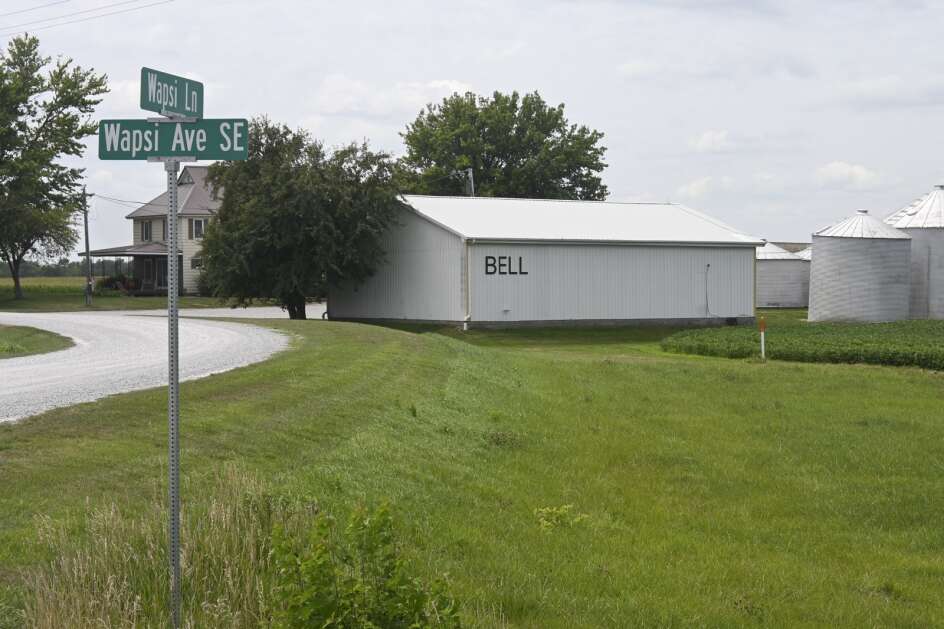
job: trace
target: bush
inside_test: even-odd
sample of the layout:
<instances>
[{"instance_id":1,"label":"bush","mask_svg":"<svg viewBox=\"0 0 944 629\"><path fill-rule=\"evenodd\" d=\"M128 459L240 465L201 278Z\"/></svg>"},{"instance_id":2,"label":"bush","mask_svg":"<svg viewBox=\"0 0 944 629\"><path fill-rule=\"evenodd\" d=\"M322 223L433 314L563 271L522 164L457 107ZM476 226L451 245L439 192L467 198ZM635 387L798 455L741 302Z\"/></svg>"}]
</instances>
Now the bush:
<instances>
[{"instance_id":1,"label":"bush","mask_svg":"<svg viewBox=\"0 0 944 629\"><path fill-rule=\"evenodd\" d=\"M276 537L275 560L279 574L276 592L278 626L288 629L311 627L353 628L370 627L387 628L460 627L457 604L447 593L442 581L428 585L411 575L394 542L392 518L386 506L372 512L360 509L352 514L343 535L339 534L330 518L323 515L317 517L306 542L280 532Z\"/></svg>"},{"instance_id":2,"label":"bush","mask_svg":"<svg viewBox=\"0 0 944 629\"><path fill-rule=\"evenodd\" d=\"M769 326L766 341L767 358L805 362L858 363L897 366L913 366L939 370L944 369L944 321L915 320L890 323L822 323L784 322L783 326ZM687 330L673 334L662 341L662 346L665 351L735 358L759 357L759 332L751 327L736 327Z\"/></svg>"},{"instance_id":3,"label":"bush","mask_svg":"<svg viewBox=\"0 0 944 629\"><path fill-rule=\"evenodd\" d=\"M295 627L296 616L282 612L290 597L298 610L314 606L330 610L349 609L354 602L358 614L371 613L365 617L432 619L442 605L444 621L438 625L431 620L415 626L446 626L455 613L454 603L439 590L427 590L418 580L411 578L394 552L393 533L386 510L374 515L356 515L349 530L354 547L340 546L335 538L319 536L329 521L312 499L274 495L260 482L228 465L220 475L209 499L186 501L181 514L182 626L244 628L274 626ZM145 511L132 517L113 506L88 512L83 537L75 544L75 530L40 519L38 526L41 547L36 553L56 558L24 574L26 600L22 625L34 628L61 627L66 618L70 627L168 627L169 586L166 533L168 520L163 488ZM347 589L322 590L312 581L296 581L297 575L321 575L308 561L312 558L333 562L339 583L349 584ZM291 552L303 558L297 573L289 568ZM317 553L308 552L314 540L321 544ZM329 627L356 626L335 620ZM185 487L184 496L199 495ZM386 616L380 615L377 606L383 604Z\"/></svg>"}]
</instances>

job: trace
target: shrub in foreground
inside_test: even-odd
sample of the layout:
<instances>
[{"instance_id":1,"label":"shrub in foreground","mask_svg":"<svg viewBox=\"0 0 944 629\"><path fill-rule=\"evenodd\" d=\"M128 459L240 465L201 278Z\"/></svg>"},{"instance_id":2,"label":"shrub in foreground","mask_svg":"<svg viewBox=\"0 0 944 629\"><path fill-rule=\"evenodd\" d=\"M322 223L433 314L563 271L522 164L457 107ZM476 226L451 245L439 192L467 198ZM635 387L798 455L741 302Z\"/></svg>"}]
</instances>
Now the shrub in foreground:
<instances>
[{"instance_id":1,"label":"shrub in foreground","mask_svg":"<svg viewBox=\"0 0 944 629\"><path fill-rule=\"evenodd\" d=\"M375 626L456 627L457 607L441 585L429 586L409 573L394 540L392 521L386 509L354 512L346 539L333 534L329 519L312 500L274 495L255 479L227 467L208 501L190 503L182 514L182 613L185 627L363 627L360 618L381 619ZM156 493L150 509L131 517L115 506L89 512L82 541L75 543L75 532L47 521L39 521L40 552L56 558L27 573L23 625L33 628L61 627L66 618L70 627L162 627L168 625L169 587L166 547L167 516L162 494ZM386 619L411 618L415 624L385 624Z\"/></svg>"},{"instance_id":2,"label":"shrub in foreground","mask_svg":"<svg viewBox=\"0 0 944 629\"><path fill-rule=\"evenodd\" d=\"M342 535L331 519L322 515L316 519L307 540L282 533L276 534L275 560L279 577L275 592L278 605L275 615L279 626L288 629L312 627L352 628L375 627L389 629L435 627L460 627L458 608L441 581L429 586L411 574L399 553L394 539L392 518L386 506L372 512L360 509L353 513Z\"/></svg>"}]
</instances>

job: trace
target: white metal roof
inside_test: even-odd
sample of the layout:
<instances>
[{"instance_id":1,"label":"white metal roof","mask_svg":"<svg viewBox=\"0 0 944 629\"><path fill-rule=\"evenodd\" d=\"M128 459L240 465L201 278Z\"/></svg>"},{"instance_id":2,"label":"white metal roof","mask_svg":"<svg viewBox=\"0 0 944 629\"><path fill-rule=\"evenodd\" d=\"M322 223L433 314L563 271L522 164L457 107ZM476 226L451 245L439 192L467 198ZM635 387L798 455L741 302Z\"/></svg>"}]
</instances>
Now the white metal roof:
<instances>
[{"instance_id":1,"label":"white metal roof","mask_svg":"<svg viewBox=\"0 0 944 629\"><path fill-rule=\"evenodd\" d=\"M795 255L800 258L807 261L811 261L812 255L812 246L809 246L795 253Z\"/></svg>"},{"instance_id":2,"label":"white metal roof","mask_svg":"<svg viewBox=\"0 0 944 629\"><path fill-rule=\"evenodd\" d=\"M465 238L498 241L535 241L716 244L760 246L761 240L738 231L697 211L675 203L643 203L467 197L404 195L403 200L418 213Z\"/></svg>"},{"instance_id":3,"label":"white metal roof","mask_svg":"<svg viewBox=\"0 0 944 629\"><path fill-rule=\"evenodd\" d=\"M786 250L770 242L766 242L762 247L756 247L756 260L795 260L799 259L797 255Z\"/></svg>"},{"instance_id":4,"label":"white metal roof","mask_svg":"<svg viewBox=\"0 0 944 629\"><path fill-rule=\"evenodd\" d=\"M852 216L817 232L813 236L845 238L886 239L911 239L908 235L881 221L869 215L867 211L860 209Z\"/></svg>"},{"instance_id":5,"label":"white metal roof","mask_svg":"<svg viewBox=\"0 0 944 629\"><path fill-rule=\"evenodd\" d=\"M917 199L909 205L897 211L885 219L886 223L899 229L908 228L944 228L944 185L937 185L928 193Z\"/></svg>"}]
</instances>

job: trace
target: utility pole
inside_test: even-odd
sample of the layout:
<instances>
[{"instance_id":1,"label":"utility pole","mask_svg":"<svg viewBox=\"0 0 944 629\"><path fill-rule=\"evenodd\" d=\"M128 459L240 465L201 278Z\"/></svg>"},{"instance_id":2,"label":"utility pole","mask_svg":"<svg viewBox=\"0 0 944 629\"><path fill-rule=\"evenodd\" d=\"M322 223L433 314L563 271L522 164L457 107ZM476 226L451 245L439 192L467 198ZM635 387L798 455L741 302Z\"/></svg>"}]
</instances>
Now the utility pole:
<instances>
[{"instance_id":1,"label":"utility pole","mask_svg":"<svg viewBox=\"0 0 944 629\"><path fill-rule=\"evenodd\" d=\"M470 185L471 197L475 197L474 176L473 172L473 168L467 168L467 173Z\"/></svg>"},{"instance_id":2,"label":"utility pole","mask_svg":"<svg viewBox=\"0 0 944 629\"><path fill-rule=\"evenodd\" d=\"M85 292L85 302L86 306L91 306L92 302L92 270L89 243L88 220L88 197L86 193L86 187L83 186L82 205L84 228L86 267L87 274Z\"/></svg>"}]
</instances>

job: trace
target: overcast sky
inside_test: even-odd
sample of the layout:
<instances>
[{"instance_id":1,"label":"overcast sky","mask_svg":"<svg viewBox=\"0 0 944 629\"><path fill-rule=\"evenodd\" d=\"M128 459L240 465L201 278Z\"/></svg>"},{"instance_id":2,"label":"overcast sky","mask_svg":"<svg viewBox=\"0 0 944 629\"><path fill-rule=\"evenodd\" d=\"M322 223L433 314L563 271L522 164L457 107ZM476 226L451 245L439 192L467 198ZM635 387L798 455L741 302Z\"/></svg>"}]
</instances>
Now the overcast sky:
<instances>
[{"instance_id":1,"label":"overcast sky","mask_svg":"<svg viewBox=\"0 0 944 629\"><path fill-rule=\"evenodd\" d=\"M539 91L551 104L564 103L569 120L603 131L609 166L603 175L612 200L679 201L708 213L746 232L772 240L809 240L810 233L862 207L883 217L944 181L944 37L944 3L914 1L862 2L753 2L734 0L604 1L327 2L180 0L100 18L94 16L158 1L68 0L37 10L0 17L2 33L33 28L46 54L63 54L108 75L112 90L99 109L100 117L147 117L138 105L140 67L149 66L205 82L205 117L269 115L273 120L307 128L330 145L367 138L373 147L398 153L403 149L399 133L423 105L456 91ZM147 201L164 190L162 166L143 162L100 162L93 137L84 161L90 191L124 199ZM90 223L93 248L130 243L129 208L98 200ZM3 0L0 14L48 4L54 0ZM88 21L44 27L90 16Z\"/></svg>"}]
</instances>

